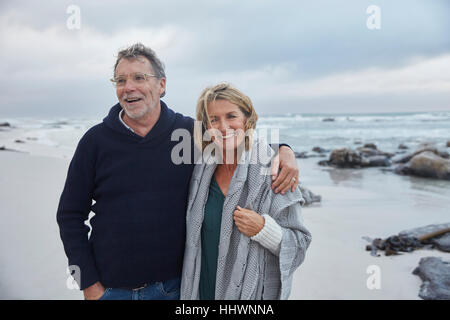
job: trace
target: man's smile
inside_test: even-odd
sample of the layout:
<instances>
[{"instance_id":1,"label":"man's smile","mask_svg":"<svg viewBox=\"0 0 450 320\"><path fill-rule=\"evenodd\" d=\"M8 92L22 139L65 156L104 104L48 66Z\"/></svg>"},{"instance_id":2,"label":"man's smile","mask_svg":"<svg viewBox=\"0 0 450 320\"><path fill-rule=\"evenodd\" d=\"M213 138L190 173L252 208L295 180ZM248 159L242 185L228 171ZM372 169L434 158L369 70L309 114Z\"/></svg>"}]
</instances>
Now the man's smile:
<instances>
[{"instance_id":1,"label":"man's smile","mask_svg":"<svg viewBox=\"0 0 450 320\"><path fill-rule=\"evenodd\" d=\"M134 103L139 101L143 99L142 98L136 97L132 97L124 99L127 103Z\"/></svg>"}]
</instances>

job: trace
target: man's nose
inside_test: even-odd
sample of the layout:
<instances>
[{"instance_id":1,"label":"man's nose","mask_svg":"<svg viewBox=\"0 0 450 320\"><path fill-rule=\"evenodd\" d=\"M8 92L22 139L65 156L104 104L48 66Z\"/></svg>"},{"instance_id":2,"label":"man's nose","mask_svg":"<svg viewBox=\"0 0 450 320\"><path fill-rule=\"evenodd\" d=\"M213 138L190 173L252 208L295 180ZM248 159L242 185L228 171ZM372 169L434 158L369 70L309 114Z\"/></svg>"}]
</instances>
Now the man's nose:
<instances>
[{"instance_id":1,"label":"man's nose","mask_svg":"<svg viewBox=\"0 0 450 320\"><path fill-rule=\"evenodd\" d=\"M132 79L127 79L124 87L125 92L134 91L136 89L135 85L133 81L130 80Z\"/></svg>"}]
</instances>

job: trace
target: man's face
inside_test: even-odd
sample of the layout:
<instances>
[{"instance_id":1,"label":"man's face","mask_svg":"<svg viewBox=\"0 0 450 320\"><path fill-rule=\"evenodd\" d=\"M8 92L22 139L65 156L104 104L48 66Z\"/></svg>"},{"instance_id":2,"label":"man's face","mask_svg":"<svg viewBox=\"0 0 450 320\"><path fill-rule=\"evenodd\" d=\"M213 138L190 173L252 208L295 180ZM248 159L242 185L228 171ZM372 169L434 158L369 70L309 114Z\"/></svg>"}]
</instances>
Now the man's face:
<instances>
[{"instance_id":1,"label":"man's face","mask_svg":"<svg viewBox=\"0 0 450 320\"><path fill-rule=\"evenodd\" d=\"M120 103L126 114L126 115L132 119L139 119L147 115L159 105L160 101L160 95L165 91L165 78L159 79L155 77L148 77L147 80L141 83L136 83L130 75L137 73L154 74L153 69L149 61L144 57L140 56L135 59L121 59L118 64L115 73L115 77L125 77L126 83L122 86L116 86L116 93Z\"/></svg>"}]
</instances>

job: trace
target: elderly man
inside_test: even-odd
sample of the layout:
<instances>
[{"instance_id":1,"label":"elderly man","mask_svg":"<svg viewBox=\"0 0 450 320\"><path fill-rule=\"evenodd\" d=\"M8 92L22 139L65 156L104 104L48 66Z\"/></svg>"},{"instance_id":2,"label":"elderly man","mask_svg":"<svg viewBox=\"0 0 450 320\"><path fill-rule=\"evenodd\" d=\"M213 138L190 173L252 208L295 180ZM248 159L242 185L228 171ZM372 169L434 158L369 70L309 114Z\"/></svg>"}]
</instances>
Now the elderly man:
<instances>
[{"instance_id":1,"label":"elderly man","mask_svg":"<svg viewBox=\"0 0 450 320\"><path fill-rule=\"evenodd\" d=\"M159 98L165 95L166 79L163 65L152 50L139 43L119 52L114 69L114 82L119 103L112 107L104 120L87 131L80 141L70 164L66 181L60 200L57 216L61 237L70 265L77 267L78 273L73 275L87 299L179 299L180 278L184 253L186 208L189 182L195 164L175 164L171 159L171 152L177 142L171 140L172 131L182 128L193 132L194 120L173 111ZM289 147L280 147L280 165L281 171L273 185L275 192L285 192L296 187L298 171L294 154ZM92 229L88 238L89 229L85 224L91 210L96 213L90 221Z\"/></svg>"}]
</instances>

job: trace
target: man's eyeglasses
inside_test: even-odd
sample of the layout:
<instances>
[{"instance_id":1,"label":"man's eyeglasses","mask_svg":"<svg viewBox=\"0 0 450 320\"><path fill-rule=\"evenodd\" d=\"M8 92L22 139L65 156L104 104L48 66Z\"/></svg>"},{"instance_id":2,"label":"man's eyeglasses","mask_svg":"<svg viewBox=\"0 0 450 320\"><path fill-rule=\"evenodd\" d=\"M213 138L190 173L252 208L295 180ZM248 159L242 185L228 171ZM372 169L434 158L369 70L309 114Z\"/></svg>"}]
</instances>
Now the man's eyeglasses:
<instances>
[{"instance_id":1,"label":"man's eyeglasses","mask_svg":"<svg viewBox=\"0 0 450 320\"><path fill-rule=\"evenodd\" d=\"M116 88L117 87L121 87L125 86L128 77L131 77L131 81L135 83L136 84L141 84L148 80L151 77L157 77L157 76L153 74L149 74L137 72L133 73L126 76L118 76L114 78L110 79L110 80Z\"/></svg>"}]
</instances>

